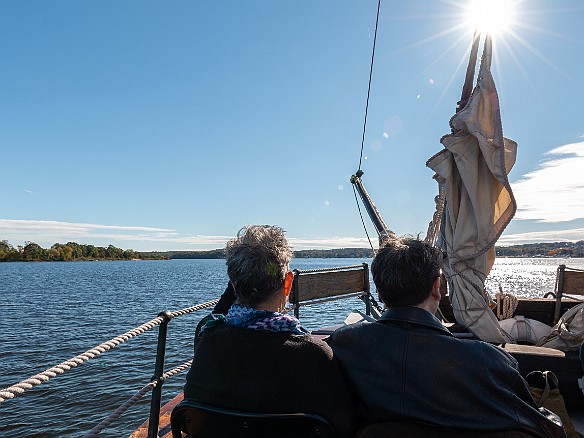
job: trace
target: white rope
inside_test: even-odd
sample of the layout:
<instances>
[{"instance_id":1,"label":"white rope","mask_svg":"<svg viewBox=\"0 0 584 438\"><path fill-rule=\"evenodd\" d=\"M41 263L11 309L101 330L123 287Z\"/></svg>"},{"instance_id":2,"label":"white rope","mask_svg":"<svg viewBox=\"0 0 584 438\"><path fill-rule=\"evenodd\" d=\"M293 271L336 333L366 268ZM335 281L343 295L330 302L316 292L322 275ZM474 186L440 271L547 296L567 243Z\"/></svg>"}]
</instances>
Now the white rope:
<instances>
[{"instance_id":1,"label":"white rope","mask_svg":"<svg viewBox=\"0 0 584 438\"><path fill-rule=\"evenodd\" d=\"M172 318L180 316L208 308L212 306L214 307L219 301L219 299L214 299L201 304L200 304L187 308L172 312L171 311Z\"/></svg>"},{"instance_id":2,"label":"white rope","mask_svg":"<svg viewBox=\"0 0 584 438\"><path fill-rule=\"evenodd\" d=\"M23 393L34 386L42 384L58 374L62 374L67 371L93 358L138 335L154 327L163 321L163 317L157 317L140 326L101 344L81 354L70 359L16 384L0 391L0 403Z\"/></svg>"},{"instance_id":3,"label":"white rope","mask_svg":"<svg viewBox=\"0 0 584 438\"><path fill-rule=\"evenodd\" d=\"M49 380L49 379L65 372L97 356L138 335L159 325L165 318L158 316L142 325L103 343L83 353L33 376L14 385L0 390L0 404L7 400L22 394L26 391ZM216 305L219 300L215 299L201 304L170 313L172 317L177 317Z\"/></svg>"},{"instance_id":4,"label":"white rope","mask_svg":"<svg viewBox=\"0 0 584 438\"><path fill-rule=\"evenodd\" d=\"M156 387L159 381L152 381L146 385L134 395L120 406L106 418L103 420L86 434L85 433L84 438L94 438L118 419L131 407L137 403L144 395ZM191 366L192 359L182 365L173 369L163 375L164 380L165 380L174 375L183 371L187 368Z\"/></svg>"},{"instance_id":5,"label":"white rope","mask_svg":"<svg viewBox=\"0 0 584 438\"><path fill-rule=\"evenodd\" d=\"M512 294L508 293L504 293L500 285L499 288L499 292L495 295L496 307L496 316L499 321L506 319L512 318L518 304L518 300L516 296Z\"/></svg>"}]
</instances>

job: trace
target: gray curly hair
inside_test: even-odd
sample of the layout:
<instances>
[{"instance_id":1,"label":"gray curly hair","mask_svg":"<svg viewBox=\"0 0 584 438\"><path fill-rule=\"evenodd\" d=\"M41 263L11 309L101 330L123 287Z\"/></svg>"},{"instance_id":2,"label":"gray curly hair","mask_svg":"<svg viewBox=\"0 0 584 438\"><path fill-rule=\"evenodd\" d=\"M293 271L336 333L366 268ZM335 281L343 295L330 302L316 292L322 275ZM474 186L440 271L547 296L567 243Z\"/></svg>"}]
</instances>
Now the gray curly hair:
<instances>
[{"instance_id":1,"label":"gray curly hair","mask_svg":"<svg viewBox=\"0 0 584 438\"><path fill-rule=\"evenodd\" d=\"M264 301L283 287L285 275L289 270L289 266L293 252L284 235L284 231L281 227L266 225L249 225L241 229L235 238L227 242L225 250L226 254L226 262L228 275L240 304L252 307Z\"/></svg>"}]
</instances>

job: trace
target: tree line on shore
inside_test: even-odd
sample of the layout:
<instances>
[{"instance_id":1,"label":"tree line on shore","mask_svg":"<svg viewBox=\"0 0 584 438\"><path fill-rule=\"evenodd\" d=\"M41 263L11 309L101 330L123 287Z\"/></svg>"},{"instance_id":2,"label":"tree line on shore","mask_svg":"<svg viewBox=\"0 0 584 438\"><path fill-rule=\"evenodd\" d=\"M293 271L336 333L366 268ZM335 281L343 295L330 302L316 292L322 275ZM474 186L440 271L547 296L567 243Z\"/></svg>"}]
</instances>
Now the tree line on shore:
<instances>
[{"instance_id":1,"label":"tree line on shore","mask_svg":"<svg viewBox=\"0 0 584 438\"><path fill-rule=\"evenodd\" d=\"M56 243L49 248L44 248L33 242L28 241L22 246L13 247L7 240L1 240L0 245L0 262L5 261L68 261L101 260L162 259L225 259L225 253L223 249L219 249L204 251L164 251L140 252L129 249L124 250L111 245L103 247L79 244L71 241L65 244ZM299 258L367 258L372 257L372 250L368 248L345 248L341 249L321 250L303 250L294 252L294 257Z\"/></svg>"},{"instance_id":2,"label":"tree line on shore","mask_svg":"<svg viewBox=\"0 0 584 438\"><path fill-rule=\"evenodd\" d=\"M294 251L294 258L369 258L373 256L373 251L369 248L342 248L338 249L325 249L303 250ZM217 249L205 251L178 251L158 252L140 253L147 254L153 257L159 258L178 259L221 259L225 258L225 253L223 249Z\"/></svg>"},{"instance_id":3,"label":"tree line on shore","mask_svg":"<svg viewBox=\"0 0 584 438\"><path fill-rule=\"evenodd\" d=\"M496 256L501 257L584 257L584 240L576 242L563 242L526 244L507 246L496 246ZM294 258L369 258L373 257L373 250L370 248L341 248L339 249L322 249L302 250L294 251ZM220 249L206 251L176 251L144 253L142 254L150 254L154 257L166 257L170 259L216 259L225 258L224 250Z\"/></svg>"},{"instance_id":4,"label":"tree line on shore","mask_svg":"<svg viewBox=\"0 0 584 438\"><path fill-rule=\"evenodd\" d=\"M61 261L98 260L164 259L221 259L226 257L223 249L218 249L206 251L172 251L138 252L131 249L124 250L111 245L104 247L80 244L73 242L63 244L57 243L46 249L35 243L27 241L23 246L14 247L5 240L0 240L0 261ZM496 255L500 257L584 257L584 240L576 242L539 243L496 247ZM369 248L342 248L340 249L318 250L304 250L294 251L294 258L369 258L373 256L373 251Z\"/></svg>"},{"instance_id":5,"label":"tree line on shore","mask_svg":"<svg viewBox=\"0 0 584 438\"><path fill-rule=\"evenodd\" d=\"M4 239L0 243L0 261L70 261L93 260L125 260L149 258L163 258L161 257L151 257L147 255L143 255L131 249L124 250L111 245L107 247L103 247L79 244L74 242L69 242L65 244L56 243L47 249L42 247L36 243L27 241L23 246L20 245L15 248Z\"/></svg>"},{"instance_id":6,"label":"tree line on shore","mask_svg":"<svg viewBox=\"0 0 584 438\"><path fill-rule=\"evenodd\" d=\"M570 257L579 258L584 257L584 240L574 242L535 243L500 247L496 247L496 255L503 257Z\"/></svg>"}]
</instances>

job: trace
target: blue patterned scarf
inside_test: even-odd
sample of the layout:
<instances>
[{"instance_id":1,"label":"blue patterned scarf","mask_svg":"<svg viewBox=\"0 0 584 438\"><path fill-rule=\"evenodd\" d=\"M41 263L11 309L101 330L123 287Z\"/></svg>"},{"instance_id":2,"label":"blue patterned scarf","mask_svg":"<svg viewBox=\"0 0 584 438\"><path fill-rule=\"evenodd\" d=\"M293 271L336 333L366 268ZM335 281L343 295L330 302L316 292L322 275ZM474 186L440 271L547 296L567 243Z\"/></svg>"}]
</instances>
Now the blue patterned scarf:
<instances>
[{"instance_id":1,"label":"blue patterned scarf","mask_svg":"<svg viewBox=\"0 0 584 438\"><path fill-rule=\"evenodd\" d=\"M251 307L244 306L237 304L233 304L226 315L213 315L214 319L208 321L202 329L201 334L206 329L215 325L219 322L224 322L225 324L249 329L276 332L290 332L302 335L310 333L300 325L300 321L291 315L264 310L258 310Z\"/></svg>"}]
</instances>

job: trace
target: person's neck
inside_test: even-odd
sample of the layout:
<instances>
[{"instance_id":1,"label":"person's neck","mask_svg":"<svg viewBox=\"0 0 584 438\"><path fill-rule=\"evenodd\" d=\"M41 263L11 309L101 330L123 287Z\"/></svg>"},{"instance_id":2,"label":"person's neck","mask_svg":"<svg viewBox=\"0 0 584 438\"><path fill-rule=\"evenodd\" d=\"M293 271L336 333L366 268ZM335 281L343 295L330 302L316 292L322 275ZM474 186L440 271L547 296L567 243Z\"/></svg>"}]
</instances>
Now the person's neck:
<instances>
[{"instance_id":1,"label":"person's neck","mask_svg":"<svg viewBox=\"0 0 584 438\"><path fill-rule=\"evenodd\" d=\"M436 312L438 308L438 302L430 297L423 302L417 305L413 306L425 310L434 315Z\"/></svg>"},{"instance_id":2,"label":"person's neck","mask_svg":"<svg viewBox=\"0 0 584 438\"><path fill-rule=\"evenodd\" d=\"M279 308L281 303L281 299L278 294L277 294L264 301L260 303L255 304L254 306L249 306L257 310L264 310L272 312L279 312ZM236 299L236 303L241 305L240 301Z\"/></svg>"}]
</instances>

